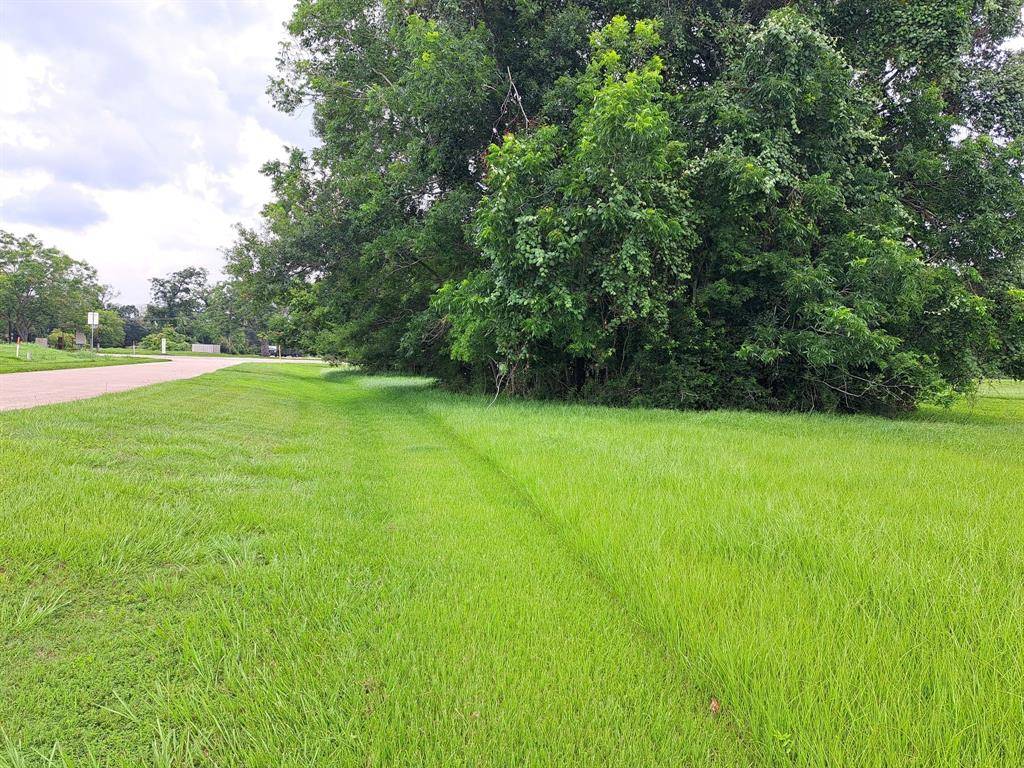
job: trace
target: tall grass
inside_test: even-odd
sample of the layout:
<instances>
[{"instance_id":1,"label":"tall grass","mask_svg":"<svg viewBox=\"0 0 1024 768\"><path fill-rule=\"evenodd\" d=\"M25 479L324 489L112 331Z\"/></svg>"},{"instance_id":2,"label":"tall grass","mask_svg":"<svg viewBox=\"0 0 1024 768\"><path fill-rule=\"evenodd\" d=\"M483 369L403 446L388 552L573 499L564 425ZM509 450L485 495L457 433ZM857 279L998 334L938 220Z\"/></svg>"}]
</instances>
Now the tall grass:
<instances>
[{"instance_id":1,"label":"tall grass","mask_svg":"<svg viewBox=\"0 0 1024 768\"><path fill-rule=\"evenodd\" d=\"M955 411L928 411L911 420L719 413L689 414L489 401L438 393L416 379L362 377L305 366L243 366L200 378L68 405L0 415L0 704L0 765L306 766L363 765L1015 765L1024 762L1024 531L1020 493L1024 470L1024 386L1000 384Z\"/></svg>"}]
</instances>

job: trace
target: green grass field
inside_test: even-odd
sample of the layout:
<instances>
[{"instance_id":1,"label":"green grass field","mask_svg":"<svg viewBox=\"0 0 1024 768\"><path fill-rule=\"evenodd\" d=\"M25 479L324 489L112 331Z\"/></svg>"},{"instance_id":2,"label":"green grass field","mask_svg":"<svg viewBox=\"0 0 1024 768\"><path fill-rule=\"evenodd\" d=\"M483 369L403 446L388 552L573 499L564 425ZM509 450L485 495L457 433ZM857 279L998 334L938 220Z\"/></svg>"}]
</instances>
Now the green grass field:
<instances>
[{"instance_id":1,"label":"green grass field","mask_svg":"<svg viewBox=\"0 0 1024 768\"><path fill-rule=\"evenodd\" d=\"M313 366L248 365L189 380L83 402L0 415L0 766L156 766L1011 766L1024 764L1024 384L997 383L953 411L928 410L911 419L620 410L522 402L502 403L434 391L417 379L367 377Z\"/></svg>"},{"instance_id":2,"label":"green grass field","mask_svg":"<svg viewBox=\"0 0 1024 768\"><path fill-rule=\"evenodd\" d=\"M17 356L15 344L0 344L0 374L7 373L23 372L117 365L157 361L152 358L120 358L103 357L89 351L67 351L47 348L32 344L21 344L20 357Z\"/></svg>"}]
</instances>

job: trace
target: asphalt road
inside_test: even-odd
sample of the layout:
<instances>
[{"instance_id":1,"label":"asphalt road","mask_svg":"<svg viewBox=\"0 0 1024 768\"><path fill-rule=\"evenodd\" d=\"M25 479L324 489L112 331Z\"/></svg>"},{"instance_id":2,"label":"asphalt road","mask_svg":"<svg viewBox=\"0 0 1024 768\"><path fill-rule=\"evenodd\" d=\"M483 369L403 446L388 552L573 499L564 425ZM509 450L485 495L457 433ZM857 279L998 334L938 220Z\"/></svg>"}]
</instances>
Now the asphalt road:
<instances>
[{"instance_id":1,"label":"asphalt road","mask_svg":"<svg viewBox=\"0 0 1024 768\"><path fill-rule=\"evenodd\" d=\"M29 408L41 405L84 399L175 380L191 378L227 367L249 362L276 363L296 362L286 359L264 358L187 357L172 357L169 361L128 365L2 374L0 378L0 411Z\"/></svg>"}]
</instances>

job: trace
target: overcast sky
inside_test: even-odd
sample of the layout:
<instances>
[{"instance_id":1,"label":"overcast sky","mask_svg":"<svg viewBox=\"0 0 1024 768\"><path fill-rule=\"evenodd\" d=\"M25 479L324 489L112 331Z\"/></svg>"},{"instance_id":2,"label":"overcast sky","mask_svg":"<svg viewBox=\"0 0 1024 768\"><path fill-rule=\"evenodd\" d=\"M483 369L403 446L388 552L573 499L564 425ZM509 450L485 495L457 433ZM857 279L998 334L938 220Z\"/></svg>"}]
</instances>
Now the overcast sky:
<instances>
[{"instance_id":1,"label":"overcast sky","mask_svg":"<svg viewBox=\"0 0 1024 768\"><path fill-rule=\"evenodd\" d=\"M253 223L270 194L268 181L257 171L262 163L285 154L284 146L311 146L309 113L294 118L276 112L264 92L292 4L289 0L0 0L0 226L19 234L35 233L44 241L96 266L102 281L113 286L122 302L145 303L149 292L148 279L188 265L204 265L217 275L223 260L219 250L232 242L234 222Z\"/></svg>"}]
</instances>

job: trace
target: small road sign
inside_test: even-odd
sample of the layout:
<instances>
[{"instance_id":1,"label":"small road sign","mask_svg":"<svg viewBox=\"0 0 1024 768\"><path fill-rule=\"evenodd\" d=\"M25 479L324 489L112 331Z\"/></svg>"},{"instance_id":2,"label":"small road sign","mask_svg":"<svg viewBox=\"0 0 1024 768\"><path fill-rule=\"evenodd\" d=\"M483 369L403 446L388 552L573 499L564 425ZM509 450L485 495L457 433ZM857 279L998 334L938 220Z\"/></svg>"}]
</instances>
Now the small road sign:
<instances>
[{"instance_id":1,"label":"small road sign","mask_svg":"<svg viewBox=\"0 0 1024 768\"><path fill-rule=\"evenodd\" d=\"M87 322L91 329L90 336L90 350L94 349L95 345L94 341L95 329L99 324L99 316L98 312L88 312L88 317Z\"/></svg>"}]
</instances>

